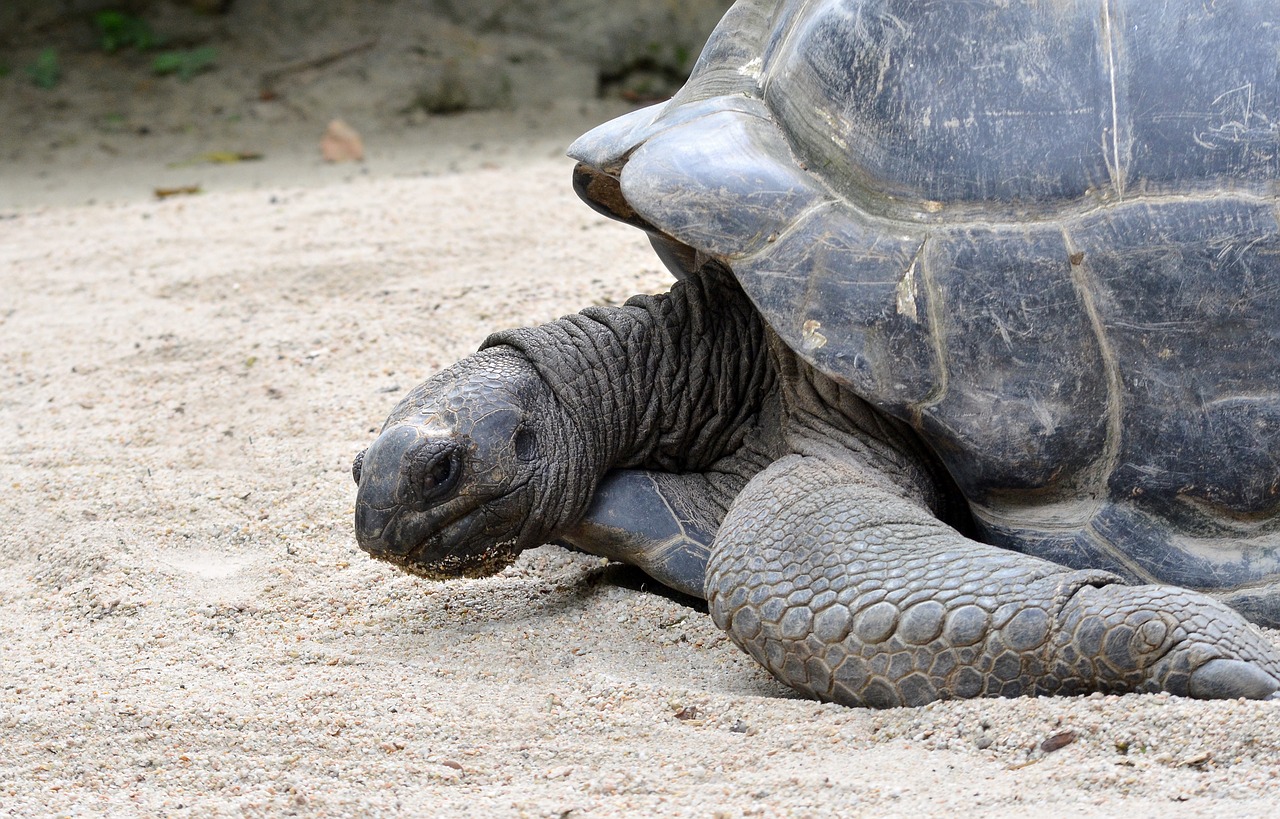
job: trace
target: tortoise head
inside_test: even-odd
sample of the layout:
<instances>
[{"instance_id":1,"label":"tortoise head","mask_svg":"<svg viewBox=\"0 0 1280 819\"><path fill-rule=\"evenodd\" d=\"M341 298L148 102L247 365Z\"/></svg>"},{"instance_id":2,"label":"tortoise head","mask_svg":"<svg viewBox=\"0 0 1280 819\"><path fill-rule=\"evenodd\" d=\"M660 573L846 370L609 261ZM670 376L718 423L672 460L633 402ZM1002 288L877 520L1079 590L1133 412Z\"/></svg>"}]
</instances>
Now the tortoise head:
<instances>
[{"instance_id":1,"label":"tortoise head","mask_svg":"<svg viewBox=\"0 0 1280 819\"><path fill-rule=\"evenodd\" d=\"M543 543L551 527L539 510L549 497L555 471L543 451L553 439L554 398L545 384L519 356L504 350L489 350L470 357L415 388L393 410L376 441L355 459L352 472L358 487L354 526L360 548L409 572L433 579L485 576L496 572L513 562L521 550Z\"/></svg>"}]
</instances>

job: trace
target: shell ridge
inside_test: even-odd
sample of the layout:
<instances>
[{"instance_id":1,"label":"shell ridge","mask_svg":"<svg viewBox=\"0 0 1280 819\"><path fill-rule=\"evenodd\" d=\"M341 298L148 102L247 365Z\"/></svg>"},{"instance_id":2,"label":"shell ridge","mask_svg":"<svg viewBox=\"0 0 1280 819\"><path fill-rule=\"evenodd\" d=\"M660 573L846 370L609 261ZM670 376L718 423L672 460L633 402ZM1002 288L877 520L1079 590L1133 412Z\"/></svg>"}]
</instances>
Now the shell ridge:
<instances>
[{"instance_id":1,"label":"shell ridge","mask_svg":"<svg viewBox=\"0 0 1280 819\"><path fill-rule=\"evenodd\" d=\"M1090 494L1099 508L1106 494L1106 482L1115 469L1122 452L1124 392L1119 363L1107 337L1103 320L1085 266L1087 261L1068 228L1064 226L1061 232L1070 264L1070 279L1087 317L1106 376L1107 394L1105 435L1103 452L1090 470L1094 472L1089 482L1093 484Z\"/></svg>"},{"instance_id":2,"label":"shell ridge","mask_svg":"<svg viewBox=\"0 0 1280 819\"><path fill-rule=\"evenodd\" d=\"M911 420L917 429L922 428L924 414L928 409L941 403L945 398L950 386L950 371L947 365L947 354L944 329L946 325L944 306L945 302L940 291L927 251L933 238L932 234L926 233L922 238L913 260L913 265L918 259L920 271L919 279L923 284L925 295L925 308L929 329L928 334L931 342L937 375L937 382L929 393L910 406Z\"/></svg>"},{"instance_id":3,"label":"shell ridge","mask_svg":"<svg viewBox=\"0 0 1280 819\"><path fill-rule=\"evenodd\" d=\"M1123 201L1125 192L1126 173L1125 158L1121 151L1121 127L1118 82L1120 51L1119 39L1112 33L1117 30L1123 30L1119 24L1119 14L1112 0L1103 0L1102 18L1103 38L1109 85L1111 109L1110 138L1110 156L1106 164L1111 175L1112 186L1118 199ZM1104 134L1104 146L1107 141Z\"/></svg>"}]
</instances>

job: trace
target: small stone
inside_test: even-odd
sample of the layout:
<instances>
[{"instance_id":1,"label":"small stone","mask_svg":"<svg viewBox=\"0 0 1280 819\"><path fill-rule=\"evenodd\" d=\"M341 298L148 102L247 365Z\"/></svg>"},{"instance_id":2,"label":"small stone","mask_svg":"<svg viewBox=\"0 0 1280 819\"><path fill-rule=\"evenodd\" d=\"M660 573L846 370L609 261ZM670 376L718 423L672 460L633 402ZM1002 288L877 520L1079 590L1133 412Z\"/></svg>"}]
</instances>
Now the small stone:
<instances>
[{"instance_id":1,"label":"small stone","mask_svg":"<svg viewBox=\"0 0 1280 819\"><path fill-rule=\"evenodd\" d=\"M330 122L322 138L320 146L322 156L326 162L337 162L362 161L364 157L363 143L359 133L341 119L336 119Z\"/></svg>"}]
</instances>

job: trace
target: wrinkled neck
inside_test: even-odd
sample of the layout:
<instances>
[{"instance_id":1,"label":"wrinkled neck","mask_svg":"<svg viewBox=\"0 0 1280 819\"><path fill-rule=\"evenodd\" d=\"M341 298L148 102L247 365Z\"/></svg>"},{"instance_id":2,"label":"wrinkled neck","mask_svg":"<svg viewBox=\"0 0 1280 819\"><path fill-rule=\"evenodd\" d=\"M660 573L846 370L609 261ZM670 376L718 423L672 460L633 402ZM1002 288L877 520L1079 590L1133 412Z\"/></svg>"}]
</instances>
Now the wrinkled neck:
<instances>
[{"instance_id":1,"label":"wrinkled neck","mask_svg":"<svg viewBox=\"0 0 1280 819\"><path fill-rule=\"evenodd\" d=\"M592 308L539 327L499 332L486 340L484 347L505 345L517 349L530 361L558 398L585 453L583 460L597 476L613 468L641 467L676 472L701 470L738 448L775 384L765 333L757 312L726 270L708 266L662 295L634 297L621 307Z\"/></svg>"},{"instance_id":2,"label":"wrinkled neck","mask_svg":"<svg viewBox=\"0 0 1280 819\"><path fill-rule=\"evenodd\" d=\"M869 480L881 483L896 494L919 503L935 515L963 530L970 529L969 514L953 481L937 457L911 426L879 410L847 388L801 359L775 335L769 333L780 381L784 418L784 448L797 454L829 457L841 461L861 464Z\"/></svg>"}]
</instances>

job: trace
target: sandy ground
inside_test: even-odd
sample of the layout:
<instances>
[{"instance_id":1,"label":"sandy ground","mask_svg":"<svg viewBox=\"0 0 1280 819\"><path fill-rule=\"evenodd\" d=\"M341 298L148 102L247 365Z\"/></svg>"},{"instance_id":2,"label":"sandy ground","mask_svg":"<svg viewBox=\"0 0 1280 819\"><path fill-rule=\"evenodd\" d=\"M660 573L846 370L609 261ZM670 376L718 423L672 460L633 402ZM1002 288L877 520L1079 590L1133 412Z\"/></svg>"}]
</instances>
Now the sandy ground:
<instances>
[{"instance_id":1,"label":"sandy ground","mask_svg":"<svg viewBox=\"0 0 1280 819\"><path fill-rule=\"evenodd\" d=\"M636 231L598 219L571 194L560 130L520 137L520 119L506 119L493 151L461 138L358 166L322 167L310 153L293 164L200 169L205 196L150 201L166 157L141 155L83 169L28 166L0 168L0 430L0 812L15 814L565 816L1274 815L1280 795L1280 703L1201 703L1160 696L965 702L873 713L793 699L720 635L702 611L644 589L643 578L549 546L533 551L497 578L434 585L365 558L353 544L351 462L402 392L475 347L487 332L666 287L667 278Z\"/></svg>"}]
</instances>

